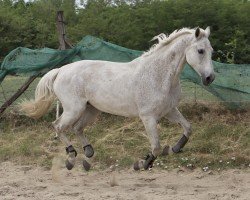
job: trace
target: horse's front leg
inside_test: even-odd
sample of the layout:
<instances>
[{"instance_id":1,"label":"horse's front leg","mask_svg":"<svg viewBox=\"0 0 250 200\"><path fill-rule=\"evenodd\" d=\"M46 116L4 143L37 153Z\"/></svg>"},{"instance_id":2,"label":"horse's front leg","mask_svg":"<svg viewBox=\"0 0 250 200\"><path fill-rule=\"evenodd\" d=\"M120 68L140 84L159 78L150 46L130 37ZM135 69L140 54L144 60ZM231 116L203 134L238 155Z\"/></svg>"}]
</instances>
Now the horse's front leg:
<instances>
[{"instance_id":1,"label":"horse's front leg","mask_svg":"<svg viewBox=\"0 0 250 200\"><path fill-rule=\"evenodd\" d=\"M152 152L147 155L145 159L146 160L139 161L134 164L134 169L137 170L144 168L145 170L152 167L154 162L158 155L160 155L161 151L161 147L160 145L158 132L157 125L157 121L155 117L149 116L140 116L141 119L144 125L150 141L151 145Z\"/></svg>"},{"instance_id":2,"label":"horse's front leg","mask_svg":"<svg viewBox=\"0 0 250 200\"><path fill-rule=\"evenodd\" d=\"M163 149L162 155L167 155L172 153L176 153L180 152L185 145L188 141L189 138L191 134L191 126L190 124L183 116L179 111L177 108L174 108L166 117L169 121L181 124L182 128L183 126L184 131L182 136L179 140L175 145L176 146L171 147L169 146L165 146Z\"/></svg>"}]
</instances>

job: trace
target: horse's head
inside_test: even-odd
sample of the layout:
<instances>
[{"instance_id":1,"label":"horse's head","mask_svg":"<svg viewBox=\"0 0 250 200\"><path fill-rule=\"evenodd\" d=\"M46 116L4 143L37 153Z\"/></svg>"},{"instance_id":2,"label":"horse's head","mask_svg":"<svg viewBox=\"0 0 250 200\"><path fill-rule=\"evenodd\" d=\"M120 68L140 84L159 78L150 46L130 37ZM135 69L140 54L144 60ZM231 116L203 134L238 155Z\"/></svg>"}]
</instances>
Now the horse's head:
<instances>
[{"instance_id":1,"label":"horse's head","mask_svg":"<svg viewBox=\"0 0 250 200\"><path fill-rule=\"evenodd\" d=\"M208 38L210 34L210 29L208 26L205 30L198 28L195 31L194 39L191 45L186 51L186 59L189 65L201 76L203 84L206 85L210 85L208 84L212 83L215 78L214 70L213 69L212 60L211 58L213 49Z\"/></svg>"}]
</instances>

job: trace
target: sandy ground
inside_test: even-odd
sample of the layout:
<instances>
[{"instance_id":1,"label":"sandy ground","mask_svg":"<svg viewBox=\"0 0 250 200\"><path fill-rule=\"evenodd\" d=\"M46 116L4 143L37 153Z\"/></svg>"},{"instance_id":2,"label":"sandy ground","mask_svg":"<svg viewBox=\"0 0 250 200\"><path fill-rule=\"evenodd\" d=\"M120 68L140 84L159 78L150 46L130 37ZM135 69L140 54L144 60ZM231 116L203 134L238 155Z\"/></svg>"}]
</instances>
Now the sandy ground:
<instances>
[{"instance_id":1,"label":"sandy ground","mask_svg":"<svg viewBox=\"0 0 250 200\"><path fill-rule=\"evenodd\" d=\"M156 170L136 172L131 169L119 171L112 171L108 170L104 172L98 172L94 171L88 172L83 171L79 167L69 171L61 167L53 166L51 171L39 167L29 166L19 166L9 162L0 163L0 199L3 200L29 200L33 199L38 200L100 200L104 199L121 200L172 200L217 199L221 200L228 199L242 199L246 200L250 199L250 170L231 170L220 172L203 172L200 170L189 171L183 170L174 170L170 171Z\"/></svg>"}]
</instances>

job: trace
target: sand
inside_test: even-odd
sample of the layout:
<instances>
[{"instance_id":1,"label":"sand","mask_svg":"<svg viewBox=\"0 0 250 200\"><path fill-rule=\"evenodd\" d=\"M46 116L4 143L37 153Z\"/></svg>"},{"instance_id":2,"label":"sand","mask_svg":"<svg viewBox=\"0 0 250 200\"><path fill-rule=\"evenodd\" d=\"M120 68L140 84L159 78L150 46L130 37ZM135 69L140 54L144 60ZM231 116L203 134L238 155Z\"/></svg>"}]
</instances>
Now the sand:
<instances>
[{"instance_id":1,"label":"sand","mask_svg":"<svg viewBox=\"0 0 250 200\"><path fill-rule=\"evenodd\" d=\"M250 170L247 169L243 170L229 170L218 172L209 171L208 173L198 169L194 170L178 169L169 171L167 170L152 169L151 171L144 171L136 172L130 169L120 171L116 170L94 171L86 172L79 167L77 167L70 171L65 169L54 162L51 170L46 169L34 166L22 166L14 164L10 162L4 162L0 164L0 200L34 200L103 200L169 200L190 200L215 199L222 200L237 199L246 200L250 199Z\"/></svg>"}]
</instances>

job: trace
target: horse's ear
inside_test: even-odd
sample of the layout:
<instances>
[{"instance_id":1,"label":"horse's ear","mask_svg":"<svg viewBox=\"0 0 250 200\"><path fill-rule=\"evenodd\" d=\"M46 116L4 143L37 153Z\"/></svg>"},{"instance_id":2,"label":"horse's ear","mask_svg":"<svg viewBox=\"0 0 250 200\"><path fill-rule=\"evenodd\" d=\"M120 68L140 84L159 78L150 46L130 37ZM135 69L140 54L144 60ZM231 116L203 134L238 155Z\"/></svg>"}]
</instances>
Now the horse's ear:
<instances>
[{"instance_id":1,"label":"horse's ear","mask_svg":"<svg viewBox=\"0 0 250 200\"><path fill-rule=\"evenodd\" d=\"M195 36L197 39L200 35L200 29L201 28L197 27L195 32Z\"/></svg>"},{"instance_id":2,"label":"horse's ear","mask_svg":"<svg viewBox=\"0 0 250 200\"><path fill-rule=\"evenodd\" d=\"M209 37L210 33L210 27L208 26L205 30L206 36Z\"/></svg>"}]
</instances>

